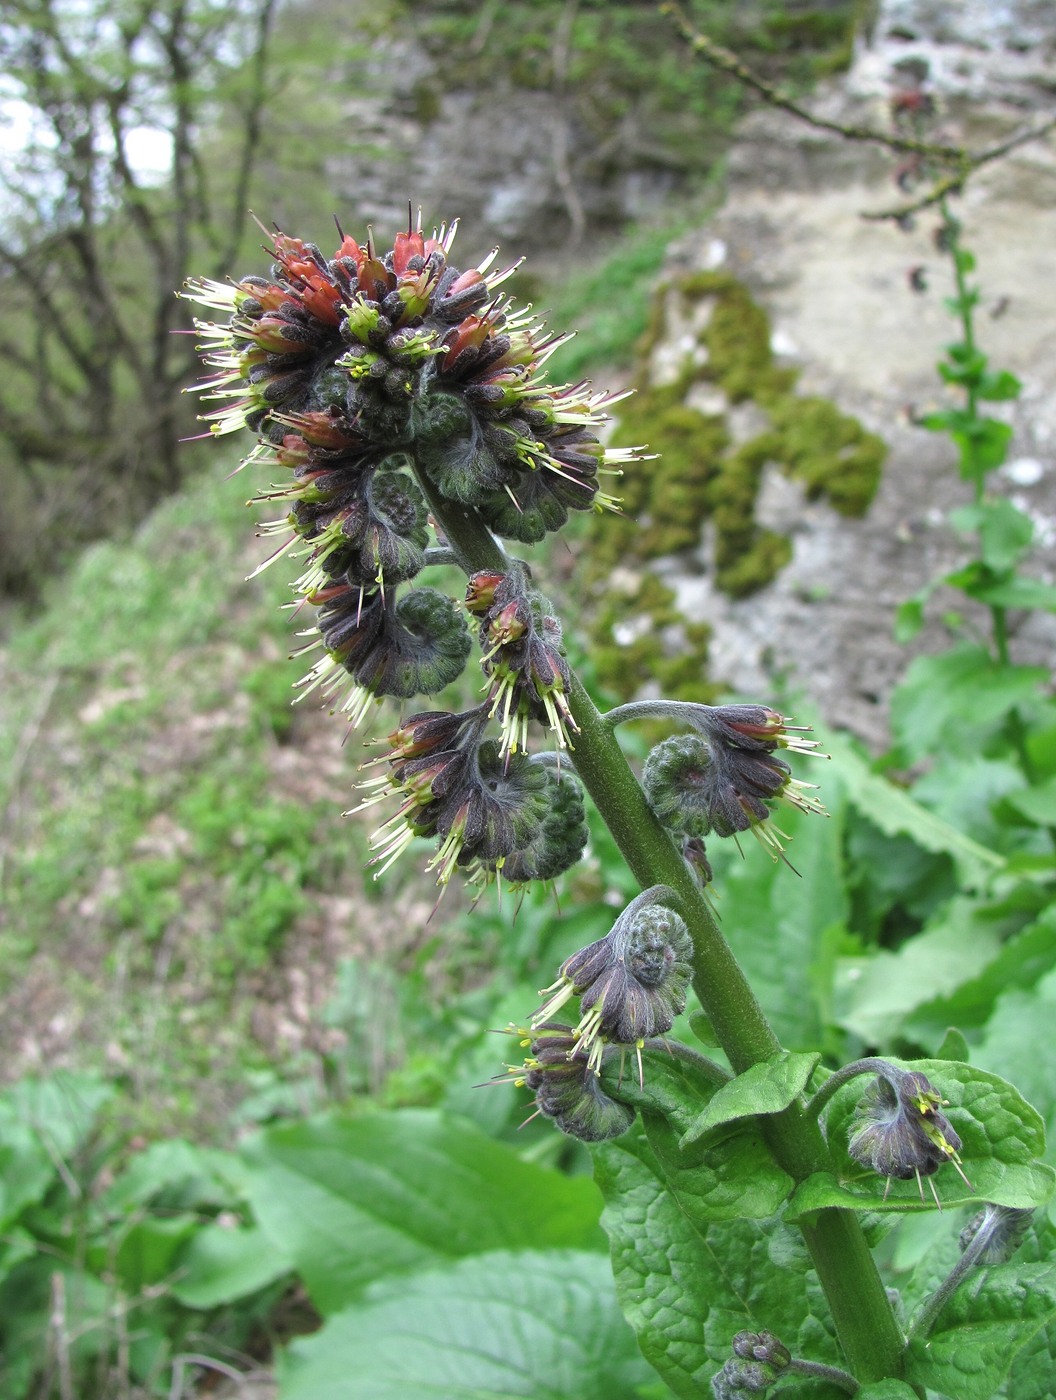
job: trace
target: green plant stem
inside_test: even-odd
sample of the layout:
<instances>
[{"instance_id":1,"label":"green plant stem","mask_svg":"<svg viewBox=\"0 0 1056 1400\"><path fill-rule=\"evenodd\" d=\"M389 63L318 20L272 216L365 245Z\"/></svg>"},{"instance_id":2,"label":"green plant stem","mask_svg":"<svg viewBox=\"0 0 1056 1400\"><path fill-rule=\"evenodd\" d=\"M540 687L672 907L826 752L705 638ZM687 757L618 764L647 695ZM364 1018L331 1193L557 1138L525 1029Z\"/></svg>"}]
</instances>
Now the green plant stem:
<instances>
[{"instance_id":1,"label":"green plant stem","mask_svg":"<svg viewBox=\"0 0 1056 1400\"><path fill-rule=\"evenodd\" d=\"M694 989L736 1074L775 1055L781 1047L681 853L653 814L612 730L573 672L567 698L576 730L573 759L576 771L642 888L664 883L676 892L695 946ZM861 1381L871 1381L902 1374L904 1341L859 1224L853 1212L829 1208L800 1225L829 1303L848 1364ZM508 570L511 562L474 510L445 501L422 474L418 477L437 523L466 573L483 569ZM764 1129L776 1160L797 1183L813 1173L832 1168L819 1126L796 1104L781 1114L768 1117Z\"/></svg>"},{"instance_id":2,"label":"green plant stem","mask_svg":"<svg viewBox=\"0 0 1056 1400\"><path fill-rule=\"evenodd\" d=\"M950 248L956 291L955 300L964 344L971 351L975 350L974 299L959 255L961 251L957 222L950 213L946 200L941 199L939 205L945 228L953 231ZM1026 742L1025 726L1018 708L1009 712L1007 728L1009 739L1018 756L1023 773L1029 784L1037 780ZM1007 667L1011 661L1008 643L1007 610L1002 605L989 604L994 649L998 663ZM972 457L971 472L974 485L975 504L980 506L984 497L984 473L976 468L976 451L974 440L969 439L968 448ZM978 418L979 399L975 385L965 384L966 410L973 420ZM978 553L982 555L981 539Z\"/></svg>"},{"instance_id":3,"label":"green plant stem","mask_svg":"<svg viewBox=\"0 0 1056 1400\"><path fill-rule=\"evenodd\" d=\"M856 1395L861 1387L853 1376L838 1368L793 1357L789 1364L789 1370L799 1374L826 1381L842 1389L849 1395Z\"/></svg>"},{"instance_id":4,"label":"green plant stem","mask_svg":"<svg viewBox=\"0 0 1056 1400\"><path fill-rule=\"evenodd\" d=\"M1000 1220L999 1207L987 1206L988 1215L950 1272L935 1291L924 1302L910 1325L907 1339L925 1341L930 1334L940 1314L968 1274L976 1267L981 1256L990 1243L996 1227Z\"/></svg>"}]
</instances>

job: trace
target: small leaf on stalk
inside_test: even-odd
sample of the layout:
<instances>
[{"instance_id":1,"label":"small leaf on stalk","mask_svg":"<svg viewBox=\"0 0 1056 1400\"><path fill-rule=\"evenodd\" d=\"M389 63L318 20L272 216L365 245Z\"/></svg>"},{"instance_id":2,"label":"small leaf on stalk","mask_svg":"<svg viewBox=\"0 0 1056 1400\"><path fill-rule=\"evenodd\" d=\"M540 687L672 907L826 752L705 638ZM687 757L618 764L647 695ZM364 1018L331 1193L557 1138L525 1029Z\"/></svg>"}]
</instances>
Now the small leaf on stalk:
<instances>
[{"instance_id":1,"label":"small leaf on stalk","mask_svg":"<svg viewBox=\"0 0 1056 1400\"><path fill-rule=\"evenodd\" d=\"M698 1115L682 1138L681 1145L686 1146L696 1141L710 1130L724 1123L760 1114L775 1114L787 1108L805 1089L821 1054L798 1054L782 1051L768 1061L756 1065L719 1088L702 1112Z\"/></svg>"}]
</instances>

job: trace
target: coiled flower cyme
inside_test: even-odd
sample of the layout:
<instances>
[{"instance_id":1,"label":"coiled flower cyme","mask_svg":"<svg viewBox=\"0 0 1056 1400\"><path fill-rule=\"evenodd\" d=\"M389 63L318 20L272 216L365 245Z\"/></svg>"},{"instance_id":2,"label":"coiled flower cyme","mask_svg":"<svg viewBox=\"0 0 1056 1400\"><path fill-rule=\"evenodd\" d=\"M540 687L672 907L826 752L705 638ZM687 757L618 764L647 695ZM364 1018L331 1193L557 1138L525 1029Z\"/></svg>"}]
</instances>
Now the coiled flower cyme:
<instances>
[{"instance_id":1,"label":"coiled flower cyme","mask_svg":"<svg viewBox=\"0 0 1056 1400\"><path fill-rule=\"evenodd\" d=\"M674 892L659 885L640 894L621 914L608 934L564 960L555 983L540 993L546 999L532 1020L533 1027L545 1024L573 997L579 997L581 1016L573 1032L575 1056L584 1058L590 1070L598 1074L606 1045L635 1049L642 1081L641 1048L647 1039L665 1035L685 1008L692 971L692 942L685 922L665 901L673 900Z\"/></svg>"},{"instance_id":2,"label":"coiled flower cyme","mask_svg":"<svg viewBox=\"0 0 1056 1400\"><path fill-rule=\"evenodd\" d=\"M788 835L772 823L772 804L780 801L802 812L827 815L822 804L810 794L814 786L793 778L788 764L777 752L780 747L811 754L818 748L777 713L763 706L737 705L715 707L683 703L662 708L693 727L689 731L664 740L650 751L643 768L642 783L646 798L660 822L685 842L696 843L688 849L703 852L702 843L707 836L729 837L747 831L754 835L775 860L783 858Z\"/></svg>"}]
</instances>

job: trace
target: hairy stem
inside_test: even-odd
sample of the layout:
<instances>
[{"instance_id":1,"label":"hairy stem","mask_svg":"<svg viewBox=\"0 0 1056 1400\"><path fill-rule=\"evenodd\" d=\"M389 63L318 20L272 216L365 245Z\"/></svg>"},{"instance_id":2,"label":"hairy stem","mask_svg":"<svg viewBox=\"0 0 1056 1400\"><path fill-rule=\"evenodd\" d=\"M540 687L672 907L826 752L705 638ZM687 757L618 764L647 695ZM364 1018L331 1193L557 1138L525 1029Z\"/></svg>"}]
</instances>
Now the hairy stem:
<instances>
[{"instance_id":1,"label":"hairy stem","mask_svg":"<svg viewBox=\"0 0 1056 1400\"><path fill-rule=\"evenodd\" d=\"M774 1056L781 1047L681 853L650 808L609 724L596 708L573 671L567 699L576 730L571 762L643 890L660 883L673 889L695 945L693 987L735 1074ZM801 1226L829 1304L848 1365L865 1382L901 1374L904 1342L859 1224L852 1212L826 1208ZM467 574L482 569L509 570L510 561L474 509L446 502L422 473L418 475L435 520ZM798 1104L765 1120L764 1130L775 1159L796 1182L832 1166L818 1123L806 1116Z\"/></svg>"}]
</instances>

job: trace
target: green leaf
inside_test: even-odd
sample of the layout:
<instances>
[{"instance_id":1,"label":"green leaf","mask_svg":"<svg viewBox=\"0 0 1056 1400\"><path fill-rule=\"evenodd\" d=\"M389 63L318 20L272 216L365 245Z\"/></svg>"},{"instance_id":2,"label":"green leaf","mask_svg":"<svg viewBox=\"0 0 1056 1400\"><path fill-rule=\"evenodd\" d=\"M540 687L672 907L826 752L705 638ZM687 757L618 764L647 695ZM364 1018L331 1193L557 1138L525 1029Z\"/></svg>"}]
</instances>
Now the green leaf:
<instances>
[{"instance_id":1,"label":"green leaf","mask_svg":"<svg viewBox=\"0 0 1056 1400\"><path fill-rule=\"evenodd\" d=\"M955 1027L949 1027L946 1032L935 1058L939 1060L950 1060L967 1063L969 1059L969 1047L966 1039L962 1032Z\"/></svg>"},{"instance_id":2,"label":"green leaf","mask_svg":"<svg viewBox=\"0 0 1056 1400\"><path fill-rule=\"evenodd\" d=\"M803 1054L782 1051L770 1060L755 1065L717 1090L704 1110L695 1119L680 1141L684 1147L698 1140L702 1135L727 1122L760 1114L779 1113L793 1103L804 1090L820 1057L819 1053Z\"/></svg>"},{"instance_id":3,"label":"green leaf","mask_svg":"<svg viewBox=\"0 0 1056 1400\"><path fill-rule=\"evenodd\" d=\"M984 501L979 529L982 560L992 569L999 573L1010 571L1029 549L1035 533L1031 518L1003 496Z\"/></svg>"},{"instance_id":4,"label":"green leaf","mask_svg":"<svg viewBox=\"0 0 1056 1400\"><path fill-rule=\"evenodd\" d=\"M192 1209L207 1205L229 1207L233 1196L241 1195L237 1183L244 1174L244 1167L238 1155L175 1138L154 1142L133 1156L126 1167L102 1196L101 1203L111 1214L121 1214L149 1204L170 1209Z\"/></svg>"},{"instance_id":5,"label":"green leaf","mask_svg":"<svg viewBox=\"0 0 1056 1400\"><path fill-rule=\"evenodd\" d=\"M1053 1378L1056 1373L1056 1323L1051 1322L1035 1333L1015 1355L1005 1387L1000 1393L1007 1400L1052 1400Z\"/></svg>"},{"instance_id":6,"label":"green leaf","mask_svg":"<svg viewBox=\"0 0 1056 1400\"><path fill-rule=\"evenodd\" d=\"M607 1092L637 1109L667 1118L679 1136L688 1130L703 1107L721 1086L732 1081L731 1073L706 1057L679 1043L670 1041L663 1050L646 1045L642 1054L642 1083L630 1065L614 1057L606 1061L602 1071L602 1082Z\"/></svg>"},{"instance_id":7,"label":"green leaf","mask_svg":"<svg viewBox=\"0 0 1056 1400\"><path fill-rule=\"evenodd\" d=\"M206 1310L250 1296L292 1271L292 1264L283 1251L258 1227L225 1227L218 1223L200 1227L177 1260L177 1276L169 1289L177 1301L191 1308Z\"/></svg>"},{"instance_id":8,"label":"green leaf","mask_svg":"<svg viewBox=\"0 0 1056 1400\"><path fill-rule=\"evenodd\" d=\"M909 642L919 633L924 621L924 607L926 600L925 596L918 595L900 604L896 610L894 628L894 636L896 641L903 645Z\"/></svg>"},{"instance_id":9,"label":"green leaf","mask_svg":"<svg viewBox=\"0 0 1056 1400\"><path fill-rule=\"evenodd\" d=\"M982 374L976 385L976 395L978 399L988 401L1004 401L1017 399L1022 389L1022 382L1013 374L1006 370Z\"/></svg>"},{"instance_id":10,"label":"green leaf","mask_svg":"<svg viewBox=\"0 0 1056 1400\"><path fill-rule=\"evenodd\" d=\"M1004 462L1013 431L1009 425L997 419L972 417L962 430L950 433L961 449L960 473L964 479L975 481Z\"/></svg>"},{"instance_id":11,"label":"green leaf","mask_svg":"<svg viewBox=\"0 0 1056 1400\"><path fill-rule=\"evenodd\" d=\"M568 1177L521 1159L514 1150L492 1140L467 1121L422 1109L349 1117L337 1113L268 1129L244 1148L248 1167L247 1196L263 1232L294 1262L319 1310L327 1314L352 1302L368 1283L386 1274L422 1268L443 1260L500 1248L600 1245L597 1193L589 1179Z\"/></svg>"},{"instance_id":12,"label":"green leaf","mask_svg":"<svg viewBox=\"0 0 1056 1400\"><path fill-rule=\"evenodd\" d=\"M861 1387L856 1393L855 1400L919 1400L917 1393L904 1381L893 1379L886 1379Z\"/></svg>"},{"instance_id":13,"label":"green leaf","mask_svg":"<svg viewBox=\"0 0 1056 1400\"><path fill-rule=\"evenodd\" d=\"M904 1068L922 1071L949 1104L944 1110L962 1141L962 1167L971 1184L970 1190L950 1164L930 1178L943 1208L987 1202L1029 1209L1046 1203L1052 1194L1056 1173L1039 1160L1045 1147L1044 1125L1039 1114L1012 1085L997 1076L970 1065L949 1061L920 1060L911 1062L892 1061ZM852 1159L847 1150L854 1112L869 1082L864 1075L838 1090L828 1110L825 1127L836 1171L812 1175L796 1189L785 1217L791 1220L828 1205L870 1211L915 1211L935 1208L929 1187L921 1201L916 1181L891 1181L885 1195L885 1181Z\"/></svg>"},{"instance_id":14,"label":"green leaf","mask_svg":"<svg viewBox=\"0 0 1056 1400\"><path fill-rule=\"evenodd\" d=\"M116 1090L96 1075L64 1072L45 1078L25 1078L6 1089L0 1097L0 1228L8 1228L26 1207L39 1201L59 1174L59 1163L67 1163L87 1141L103 1109L113 1097Z\"/></svg>"},{"instance_id":15,"label":"green leaf","mask_svg":"<svg viewBox=\"0 0 1056 1400\"><path fill-rule=\"evenodd\" d=\"M1001 947L1000 932L991 919L979 917L980 908L971 898L957 898L939 910L933 921L919 935L905 941L895 953L881 950L867 957L843 958L837 966L835 1016L837 1023L867 1044L887 1046L909 1016L920 1005L950 996L966 982L979 975L996 957Z\"/></svg>"},{"instance_id":16,"label":"green leaf","mask_svg":"<svg viewBox=\"0 0 1056 1400\"><path fill-rule=\"evenodd\" d=\"M940 996L921 1005L904 1022L903 1033L924 1041L951 1022L965 1028L981 1027L990 1017L998 998L1014 987L1030 988L1056 964L1056 906L1050 906L1035 921L1012 931L995 918L995 928L1001 939L996 955L974 976L968 978L950 994ZM1018 1083L1019 1076L980 1058L977 1053L976 1062ZM965 1058L938 1054L936 1058ZM979 915L985 917L985 907Z\"/></svg>"},{"instance_id":17,"label":"green leaf","mask_svg":"<svg viewBox=\"0 0 1056 1400\"><path fill-rule=\"evenodd\" d=\"M115 1252L112 1239L105 1241L91 1258L99 1274L105 1276L109 1262L127 1295L137 1296L150 1287L168 1280L174 1269L174 1262L182 1246L201 1227L193 1216L179 1215L174 1217L149 1217L136 1221L125 1231Z\"/></svg>"},{"instance_id":18,"label":"green leaf","mask_svg":"<svg viewBox=\"0 0 1056 1400\"><path fill-rule=\"evenodd\" d=\"M962 433L969 432L974 418L967 410L954 408L934 412L923 416L918 420L919 426L933 432Z\"/></svg>"},{"instance_id":19,"label":"green leaf","mask_svg":"<svg viewBox=\"0 0 1056 1400\"><path fill-rule=\"evenodd\" d=\"M693 1126L712 1095L731 1080L718 1077L709 1062L687 1057L680 1052L649 1051L645 1057L644 1088L614 1065L606 1066L603 1077L607 1091L640 1109L648 1139L673 1197L677 1199L689 1219L705 1221L718 1219L761 1218L774 1214L793 1187L791 1178L776 1164L753 1118L719 1126L698 1142L683 1146L683 1137Z\"/></svg>"},{"instance_id":20,"label":"green leaf","mask_svg":"<svg viewBox=\"0 0 1056 1400\"><path fill-rule=\"evenodd\" d=\"M651 1374L616 1303L609 1263L602 1253L551 1250L489 1253L425 1270L402 1280L396 1288L374 1289L361 1303L332 1317L317 1334L292 1343L279 1367L281 1400L311 1400L355 1394L375 1400L421 1400L434 1395L439 1400L568 1400L630 1400L643 1393Z\"/></svg>"},{"instance_id":21,"label":"green leaf","mask_svg":"<svg viewBox=\"0 0 1056 1400\"><path fill-rule=\"evenodd\" d=\"M961 1286L946 1305L928 1339L911 1341L907 1356L906 1379L961 1400L991 1400L1009 1370L1016 1352L1056 1315L1056 1265L1041 1263L1015 1263L990 1267Z\"/></svg>"},{"instance_id":22,"label":"green leaf","mask_svg":"<svg viewBox=\"0 0 1056 1400\"><path fill-rule=\"evenodd\" d=\"M1039 688L1049 683L1050 675L1046 668L1003 665L990 656L985 647L965 642L938 655L917 657L911 664L905 678L892 696L892 726L900 750L909 762L916 762L939 750L976 754L983 739L1004 722L1010 710L1019 706L1037 704Z\"/></svg>"},{"instance_id":23,"label":"green leaf","mask_svg":"<svg viewBox=\"0 0 1056 1400\"><path fill-rule=\"evenodd\" d=\"M1006 581L976 589L973 595L985 604L1008 609L1056 611L1056 585L1048 584L1036 579L1016 576Z\"/></svg>"},{"instance_id":24,"label":"green leaf","mask_svg":"<svg viewBox=\"0 0 1056 1400\"><path fill-rule=\"evenodd\" d=\"M846 786L850 801L888 836L905 834L927 851L937 854L948 854L955 862L963 880L973 886L1004 866L1003 858L971 838L915 800L904 788L897 787L884 777L873 772L869 764L844 737L826 733L825 744L832 756L834 768Z\"/></svg>"},{"instance_id":25,"label":"green leaf","mask_svg":"<svg viewBox=\"0 0 1056 1400\"><path fill-rule=\"evenodd\" d=\"M1005 802L1029 821L1042 826L1056 826L1056 777L1052 777L1045 782L1031 788L1024 789L1005 795Z\"/></svg>"},{"instance_id":26,"label":"green leaf","mask_svg":"<svg viewBox=\"0 0 1056 1400\"><path fill-rule=\"evenodd\" d=\"M775 1219L701 1222L690 1218L670 1190L668 1178L641 1126L636 1125L627 1135L593 1148L596 1178L607 1203L601 1221L609 1235L618 1296L645 1355L678 1397L695 1400L708 1393L708 1381L729 1355L732 1337L740 1330L772 1330L796 1354L829 1364L840 1364L840 1355L830 1331L828 1310L801 1237Z\"/></svg>"},{"instance_id":27,"label":"green leaf","mask_svg":"<svg viewBox=\"0 0 1056 1400\"><path fill-rule=\"evenodd\" d=\"M978 1064L1014 1080L1024 1096L1056 1127L1056 1085L1052 1071L1051 1055L1047 1052L1056 1018L1056 969L1046 974L1032 989L1016 988L1008 990L998 1000L981 1042L973 1051ZM1049 931L1054 921L1050 917L1043 926Z\"/></svg>"}]
</instances>

